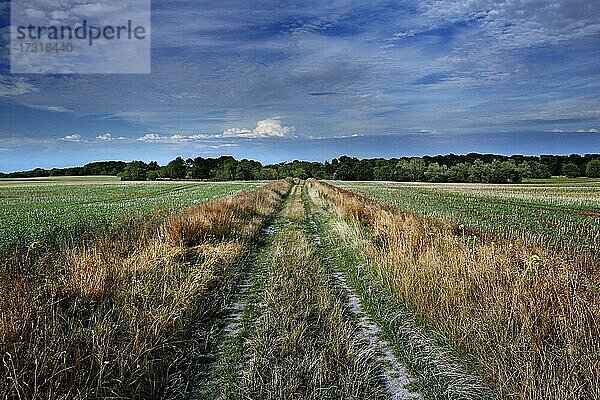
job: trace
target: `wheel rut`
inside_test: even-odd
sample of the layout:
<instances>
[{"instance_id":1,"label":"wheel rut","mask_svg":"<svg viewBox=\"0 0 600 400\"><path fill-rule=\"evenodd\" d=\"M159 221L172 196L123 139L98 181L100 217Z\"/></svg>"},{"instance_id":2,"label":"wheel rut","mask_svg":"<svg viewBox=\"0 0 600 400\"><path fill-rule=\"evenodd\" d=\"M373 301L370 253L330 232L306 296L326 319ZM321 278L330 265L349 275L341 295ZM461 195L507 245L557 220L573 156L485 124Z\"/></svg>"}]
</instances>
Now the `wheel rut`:
<instances>
[{"instance_id":1,"label":"wheel rut","mask_svg":"<svg viewBox=\"0 0 600 400\"><path fill-rule=\"evenodd\" d=\"M360 298L348 283L345 275L333 262L329 262L334 283L347 295L347 309L356 321L356 337L367 342L371 347L375 349L384 367L382 380L391 399L397 400L406 399L422 399L420 395L406 388L413 380L408 371L398 360L394 353L392 345L383 337L381 328L364 312ZM322 239L319 233L319 226L313 215L315 206L323 206L317 195L306 190L304 194L303 199L307 213L307 222L315 245L322 249ZM329 258L324 255L323 259L327 262Z\"/></svg>"}]
</instances>

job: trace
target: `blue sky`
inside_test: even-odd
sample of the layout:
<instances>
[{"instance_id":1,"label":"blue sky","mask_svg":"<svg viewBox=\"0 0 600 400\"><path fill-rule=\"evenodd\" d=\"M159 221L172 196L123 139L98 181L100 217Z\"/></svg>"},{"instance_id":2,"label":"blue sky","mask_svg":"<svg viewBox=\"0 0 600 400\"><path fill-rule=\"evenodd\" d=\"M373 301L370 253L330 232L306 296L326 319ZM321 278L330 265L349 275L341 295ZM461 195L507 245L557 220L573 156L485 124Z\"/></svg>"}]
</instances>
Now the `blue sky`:
<instances>
[{"instance_id":1,"label":"blue sky","mask_svg":"<svg viewBox=\"0 0 600 400\"><path fill-rule=\"evenodd\" d=\"M481 152L533 154L553 153L560 154L600 152L600 1L372 1L368 2L344 1L164 1L152 3L152 74L132 75L33 75L9 73L9 6L0 2L0 172L32 168L78 165L91 161L113 159L165 162L177 156L216 156L224 154L270 162L298 159L324 160L344 154L365 157Z\"/></svg>"}]
</instances>

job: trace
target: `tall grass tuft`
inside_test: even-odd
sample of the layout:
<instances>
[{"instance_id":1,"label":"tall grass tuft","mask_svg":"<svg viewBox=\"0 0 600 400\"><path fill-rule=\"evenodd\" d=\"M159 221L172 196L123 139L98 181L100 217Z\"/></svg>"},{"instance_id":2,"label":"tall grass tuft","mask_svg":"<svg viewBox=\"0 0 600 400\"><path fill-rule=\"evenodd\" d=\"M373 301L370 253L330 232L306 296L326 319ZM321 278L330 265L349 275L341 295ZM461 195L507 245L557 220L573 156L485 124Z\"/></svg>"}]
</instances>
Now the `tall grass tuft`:
<instances>
[{"instance_id":1,"label":"tall grass tuft","mask_svg":"<svg viewBox=\"0 0 600 400\"><path fill-rule=\"evenodd\" d=\"M458 354L472 362L478 372L505 397L525 399L585 399L600 398L600 281L598 261L572 259L542 247L534 247L515 240L504 240L462 226L403 212L343 189L322 182L310 181L339 215L362 226L362 236L370 240L357 240L372 262L370 266L383 282L441 338Z\"/></svg>"},{"instance_id":2,"label":"tall grass tuft","mask_svg":"<svg viewBox=\"0 0 600 400\"><path fill-rule=\"evenodd\" d=\"M193 383L191 355L183 353L192 341L200 341L196 348L206 348L206 332L203 337L197 331L222 306L225 287L236 278L240 259L260 227L281 201L289 188L289 182L280 181L249 192L186 209L155 224L130 223L131 230L123 229L119 236L99 235L92 241L45 252L18 254L0 264L0 397L61 399L121 397L154 398L183 398ZM177 221L186 221L184 228ZM217 215L223 210L225 217Z\"/></svg>"}]
</instances>

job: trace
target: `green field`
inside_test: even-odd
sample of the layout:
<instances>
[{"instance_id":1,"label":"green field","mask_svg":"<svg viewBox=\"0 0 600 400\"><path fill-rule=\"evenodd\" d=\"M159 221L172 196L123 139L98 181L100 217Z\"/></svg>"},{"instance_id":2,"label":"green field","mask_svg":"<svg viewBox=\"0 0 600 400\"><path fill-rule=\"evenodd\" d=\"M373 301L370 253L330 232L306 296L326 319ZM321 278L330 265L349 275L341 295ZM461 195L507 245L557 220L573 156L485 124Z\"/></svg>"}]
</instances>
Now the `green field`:
<instances>
[{"instance_id":1,"label":"green field","mask_svg":"<svg viewBox=\"0 0 600 400\"><path fill-rule=\"evenodd\" d=\"M450 184L431 184L384 182L332 182L336 185L362 193L376 200L392 204L400 209L452 221L460 225L480 227L510 238L520 238L528 242L563 250L580 253L598 255L600 251L600 183L525 185Z\"/></svg>"},{"instance_id":2,"label":"green field","mask_svg":"<svg viewBox=\"0 0 600 400\"><path fill-rule=\"evenodd\" d=\"M592 184L600 184L600 178L596 178L578 177L574 178L560 177L555 176L550 178L538 178L540 179L532 178L524 178L522 183L545 184L563 184L572 183L583 184L587 183Z\"/></svg>"},{"instance_id":3,"label":"green field","mask_svg":"<svg viewBox=\"0 0 600 400\"><path fill-rule=\"evenodd\" d=\"M0 253L4 253L17 246L29 245L34 242L43 241L74 232L92 231L97 227L121 220L128 215L142 215L161 210L167 211L192 205L215 198L233 194L262 185L256 182L200 183L155 182L141 183L122 182L114 177L63 177L59 178L0 179L0 230L2 234L0 241Z\"/></svg>"},{"instance_id":4,"label":"green field","mask_svg":"<svg viewBox=\"0 0 600 400\"><path fill-rule=\"evenodd\" d=\"M0 257L0 398L94 399L99 398L291 399L445 399L462 400L551 398L600 399L600 374L598 370L600 305L598 263L600 224L599 187L596 183L527 185L416 184L392 182L323 182L312 179L285 179L266 184L259 182L198 183L170 182L123 183L112 178L7 180L0 184L2 239L12 255Z\"/></svg>"},{"instance_id":5,"label":"green field","mask_svg":"<svg viewBox=\"0 0 600 400\"><path fill-rule=\"evenodd\" d=\"M0 186L20 186L45 185L79 184L102 183L106 184L111 183L115 184L121 182L120 178L116 176L62 176L60 177L49 177L27 178L0 178Z\"/></svg>"}]
</instances>

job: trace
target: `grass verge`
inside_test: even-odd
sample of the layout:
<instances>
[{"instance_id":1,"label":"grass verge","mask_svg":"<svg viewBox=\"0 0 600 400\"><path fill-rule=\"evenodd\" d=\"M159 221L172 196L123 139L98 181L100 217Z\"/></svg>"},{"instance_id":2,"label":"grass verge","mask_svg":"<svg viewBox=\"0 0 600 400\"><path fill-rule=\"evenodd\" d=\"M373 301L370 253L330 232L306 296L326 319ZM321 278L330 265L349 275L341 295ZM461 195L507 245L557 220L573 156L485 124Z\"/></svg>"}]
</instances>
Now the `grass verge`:
<instances>
[{"instance_id":1,"label":"grass verge","mask_svg":"<svg viewBox=\"0 0 600 400\"><path fill-rule=\"evenodd\" d=\"M597 294L599 265L564 259L561 255L513 241L483 239L474 232L468 232L447 223L402 212L348 191L313 181L312 185L322 193L321 199L335 213L350 224L337 230L336 235L344 236L364 254L365 266L353 272L355 284L359 285L374 277L384 291L373 294L365 293L372 288L357 289L372 297L375 312L388 292L397 303L410 311L429 335L441 339L452 354L468 362L502 398L539 399L579 399L600 398L600 344L599 338L600 299ZM393 321L393 314L379 318L383 321ZM419 343L414 340L402 340L407 343ZM402 332L399 326L395 331Z\"/></svg>"},{"instance_id":2,"label":"grass verge","mask_svg":"<svg viewBox=\"0 0 600 400\"><path fill-rule=\"evenodd\" d=\"M160 223L125 232L118 239L97 237L91 244L64 248L56 254L27 254L28 265L33 266L25 271L20 264L24 257L5 260L0 269L0 349L4 379L0 379L0 397L57 399L123 397L152 398L181 398L190 390L199 357L203 354L211 336L209 319L223 307L223 297L237 276L240 261L266 220L276 209L289 189L288 182L280 181L246 193L183 210Z\"/></svg>"}]
</instances>

